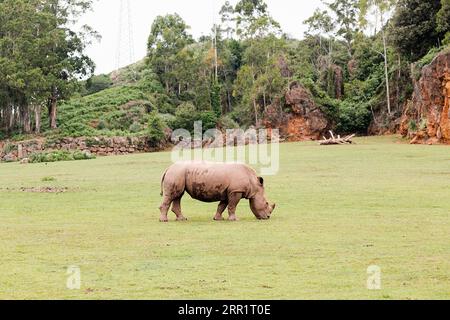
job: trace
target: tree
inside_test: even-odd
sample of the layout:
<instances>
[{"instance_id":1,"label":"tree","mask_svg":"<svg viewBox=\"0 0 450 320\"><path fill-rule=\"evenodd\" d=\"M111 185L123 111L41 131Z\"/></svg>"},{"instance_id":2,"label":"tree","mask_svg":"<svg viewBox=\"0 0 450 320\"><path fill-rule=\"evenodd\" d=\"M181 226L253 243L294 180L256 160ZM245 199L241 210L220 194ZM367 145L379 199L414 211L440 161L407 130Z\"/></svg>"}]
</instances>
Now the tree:
<instances>
[{"instance_id":1,"label":"tree","mask_svg":"<svg viewBox=\"0 0 450 320\"><path fill-rule=\"evenodd\" d=\"M47 0L47 4L44 8L44 12L50 15L56 23L51 25L52 29L40 32L48 38L44 43L44 50L45 58L41 59L41 64L39 68L44 71L45 76L49 81L49 89L50 93L48 101L49 120L51 129L56 129L57 125L57 103L60 98L69 98L78 85L78 80L89 77L93 74L95 67L93 62L84 52L86 48L91 42L91 38L98 39L101 37L93 30L88 26L83 26L81 32L76 32L67 27L75 20L92 7L92 0Z\"/></svg>"},{"instance_id":2,"label":"tree","mask_svg":"<svg viewBox=\"0 0 450 320\"><path fill-rule=\"evenodd\" d=\"M264 0L240 0L236 5L234 9L236 16L236 25L237 35L244 39L261 38L269 34L280 33L281 29L279 23L274 20L269 14L267 5Z\"/></svg>"},{"instance_id":3,"label":"tree","mask_svg":"<svg viewBox=\"0 0 450 320\"><path fill-rule=\"evenodd\" d=\"M222 7L219 13L221 15L221 19L222 25L219 29L226 34L226 38L228 39L232 38L232 37L234 33L234 27L235 19L234 14L235 14L233 6L231 5L229 1L226 1L224 5Z\"/></svg>"},{"instance_id":4,"label":"tree","mask_svg":"<svg viewBox=\"0 0 450 320\"><path fill-rule=\"evenodd\" d=\"M173 72L177 64L176 58L178 53L184 49L185 47L193 42L192 36L187 33L189 27L178 14L170 14L165 16L158 16L152 24L151 31L148 41L148 60L154 71L159 77L161 81L164 85L168 94L173 92L174 90L179 91L179 84L176 80Z\"/></svg>"},{"instance_id":5,"label":"tree","mask_svg":"<svg viewBox=\"0 0 450 320\"><path fill-rule=\"evenodd\" d=\"M445 18L445 8L441 6L441 0L431 0L427 1L415 0L399 0L392 21L392 28L390 33L390 37L394 45L402 55L412 62L416 61L422 57L433 47L439 46L439 42L444 38L446 31L446 26L450 25L448 21L449 17ZM440 30L437 25L441 26Z\"/></svg>"},{"instance_id":6,"label":"tree","mask_svg":"<svg viewBox=\"0 0 450 320\"><path fill-rule=\"evenodd\" d=\"M319 37L320 45L322 45L322 39L323 35L329 35L334 29L334 25L331 17L327 11L325 10L316 9L313 15L302 23L308 26L308 31L304 34L307 36Z\"/></svg>"},{"instance_id":7,"label":"tree","mask_svg":"<svg viewBox=\"0 0 450 320\"><path fill-rule=\"evenodd\" d=\"M335 0L334 2L328 3L328 7L333 11L336 16L336 21L339 26L336 34L344 39L346 43L348 52L350 57L352 56L352 48L353 42L355 35L358 31L359 4L359 0Z\"/></svg>"},{"instance_id":8,"label":"tree","mask_svg":"<svg viewBox=\"0 0 450 320\"><path fill-rule=\"evenodd\" d=\"M147 138L150 146L153 147L160 147L161 143L165 138L165 133L166 125L156 111L153 111L148 117Z\"/></svg>"},{"instance_id":9,"label":"tree","mask_svg":"<svg viewBox=\"0 0 450 320\"><path fill-rule=\"evenodd\" d=\"M441 0L441 8L438 13L437 16L437 31L442 34L445 34L445 40L446 44L450 44L450 0Z\"/></svg>"},{"instance_id":10,"label":"tree","mask_svg":"<svg viewBox=\"0 0 450 320\"><path fill-rule=\"evenodd\" d=\"M368 23L367 18L370 9L374 9L377 17L379 21L375 21L380 23L381 27L381 31L383 46L383 53L378 53L384 57L386 89L387 109L388 115L392 115L391 102L389 76L388 52L387 47L387 41L385 29L386 16L392 9L396 5L396 0L360 0L360 23L363 28L367 26Z\"/></svg>"},{"instance_id":11,"label":"tree","mask_svg":"<svg viewBox=\"0 0 450 320\"><path fill-rule=\"evenodd\" d=\"M309 38L318 38L319 47L312 56L315 63L315 69L322 83L330 96L334 97L336 91L334 87L335 83L335 67L333 57L333 47L335 40L332 34L337 26L327 10L322 10L316 9L313 15L304 22L308 27L308 31L304 34ZM328 46L323 46L323 34L328 42Z\"/></svg>"},{"instance_id":12,"label":"tree","mask_svg":"<svg viewBox=\"0 0 450 320\"><path fill-rule=\"evenodd\" d=\"M74 92L79 80L83 77L88 77L93 71L94 67L93 63L83 52L88 42L88 37L97 35L89 27L85 26L82 32L75 32L69 28L69 21L89 8L92 1L70 0L39 0L23 1L2 0L0 6L0 68L6 72L0 72L0 88L7 98L2 107L5 127L8 132L17 124L25 133L31 133L31 111L34 111L35 131L39 133L41 124L41 108L51 101L48 105L50 116L50 128L56 128L56 112L58 99L62 97L68 97ZM19 114L18 120L11 116L15 114Z\"/></svg>"}]
</instances>

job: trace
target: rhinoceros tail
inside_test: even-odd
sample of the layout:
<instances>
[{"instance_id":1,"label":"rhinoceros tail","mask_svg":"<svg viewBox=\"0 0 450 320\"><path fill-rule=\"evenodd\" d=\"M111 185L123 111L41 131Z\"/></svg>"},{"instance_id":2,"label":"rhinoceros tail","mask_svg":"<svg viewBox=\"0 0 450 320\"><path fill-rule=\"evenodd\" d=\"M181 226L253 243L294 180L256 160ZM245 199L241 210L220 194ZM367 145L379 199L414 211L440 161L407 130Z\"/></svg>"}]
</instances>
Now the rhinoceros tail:
<instances>
[{"instance_id":1,"label":"rhinoceros tail","mask_svg":"<svg viewBox=\"0 0 450 320\"><path fill-rule=\"evenodd\" d=\"M165 179L165 175L166 177L167 170L166 170L163 175L161 181L161 191L160 195L163 196L164 194L163 186Z\"/></svg>"}]
</instances>

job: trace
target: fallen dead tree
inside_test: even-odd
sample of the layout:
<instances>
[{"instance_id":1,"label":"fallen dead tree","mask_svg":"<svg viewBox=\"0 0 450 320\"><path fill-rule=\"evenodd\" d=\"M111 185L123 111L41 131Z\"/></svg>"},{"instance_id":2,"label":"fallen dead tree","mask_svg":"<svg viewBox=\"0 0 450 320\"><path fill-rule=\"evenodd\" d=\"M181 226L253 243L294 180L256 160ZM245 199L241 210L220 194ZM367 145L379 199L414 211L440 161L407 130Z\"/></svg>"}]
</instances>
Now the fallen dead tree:
<instances>
[{"instance_id":1,"label":"fallen dead tree","mask_svg":"<svg viewBox=\"0 0 450 320\"><path fill-rule=\"evenodd\" d=\"M328 140L325 136L324 138L325 139L320 141L320 145L338 145L353 144L353 143L352 139L356 136L355 134L343 137L342 138L339 134L336 138L332 131L330 131L331 138L329 139Z\"/></svg>"}]
</instances>

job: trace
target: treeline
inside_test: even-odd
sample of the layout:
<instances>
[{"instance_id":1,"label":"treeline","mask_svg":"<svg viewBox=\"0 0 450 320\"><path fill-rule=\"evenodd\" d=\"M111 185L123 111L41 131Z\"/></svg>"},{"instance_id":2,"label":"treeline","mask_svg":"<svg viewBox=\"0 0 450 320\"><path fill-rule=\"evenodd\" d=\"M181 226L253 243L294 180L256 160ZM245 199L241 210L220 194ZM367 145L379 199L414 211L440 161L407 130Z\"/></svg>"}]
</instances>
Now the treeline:
<instances>
[{"instance_id":1,"label":"treeline","mask_svg":"<svg viewBox=\"0 0 450 320\"><path fill-rule=\"evenodd\" d=\"M329 119L335 130L341 133L364 133L392 128L400 116L405 102L412 94L412 81L420 67L430 62L437 52L450 44L450 0L330 0L322 11L317 9L311 17L303 22L308 28L303 40L295 39L283 32L278 22L273 19L264 0L241 0L234 7L227 1L220 10L221 22L212 27L211 35L195 40L189 32L189 27L178 14L157 17L152 26L148 41L148 57L137 69L127 68L126 81L105 76L96 76L89 79L82 91L76 90L77 78L91 74L93 64L83 53L86 44L85 37L70 30L68 24L71 13L80 13L90 7L90 1L74 0L18 1L0 0L0 20L8 22L0 24L0 84L2 132L18 129L24 132L39 131L40 110L46 110L52 115L56 109L56 101L69 98L72 93L87 95L127 82L135 82L152 104L149 122L154 140L162 139L164 127L192 129L194 120L204 120L206 130L211 127L226 128L256 126L263 126L269 115L273 119L285 119L290 111L285 102L286 93L294 83L300 84L310 92L315 102ZM49 118L49 128L55 128L57 123L55 114ZM132 131L139 132L140 128L134 122Z\"/></svg>"},{"instance_id":2,"label":"treeline","mask_svg":"<svg viewBox=\"0 0 450 320\"><path fill-rule=\"evenodd\" d=\"M56 129L57 125L57 108L59 100L68 98L77 89L79 78L90 77L94 70L94 65L90 58L84 54L84 50L90 38L97 35L86 25L81 32L74 32L73 27L73 21L91 7L91 1L85 0L0 0L0 133L6 134L16 131L27 133L41 133L41 127ZM48 123L43 125L41 120L43 111L48 113Z\"/></svg>"},{"instance_id":3,"label":"treeline","mask_svg":"<svg viewBox=\"0 0 450 320\"><path fill-rule=\"evenodd\" d=\"M147 64L163 89L163 97L157 105L160 112L175 114L179 120L174 124L187 126L206 112L217 121L219 127L261 125L269 108L275 111L280 119L286 115L285 94L292 83L299 83L307 88L338 131L367 133L371 124L381 129L390 127L401 114L403 104L410 96L412 88L411 73L412 65L422 59L426 60L441 48L450 44L450 2L446 0L421 1L417 0L382 1L360 0L336 0L328 2L325 10L318 10L304 22L308 27L304 40L297 40L282 32L279 23L272 18L264 0L241 0L233 7L227 1L221 10L221 23L213 27L212 35L195 41L189 33L189 28L178 14L156 18L149 37Z\"/></svg>"}]
</instances>

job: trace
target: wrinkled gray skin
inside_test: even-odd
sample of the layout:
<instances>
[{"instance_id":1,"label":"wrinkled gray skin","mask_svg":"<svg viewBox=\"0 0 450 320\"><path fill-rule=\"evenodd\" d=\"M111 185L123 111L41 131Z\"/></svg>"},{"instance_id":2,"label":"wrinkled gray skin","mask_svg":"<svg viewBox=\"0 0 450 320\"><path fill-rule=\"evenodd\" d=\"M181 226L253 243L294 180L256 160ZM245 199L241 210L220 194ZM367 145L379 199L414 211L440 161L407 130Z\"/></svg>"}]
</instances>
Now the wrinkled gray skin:
<instances>
[{"instance_id":1,"label":"wrinkled gray skin","mask_svg":"<svg viewBox=\"0 0 450 320\"><path fill-rule=\"evenodd\" d=\"M204 202L220 202L214 220L219 221L223 220L223 213L228 207L229 217L229 221L237 221L236 208L241 199L248 199L250 203L250 207L257 219L269 219L272 213L275 208L275 204L270 205L266 199L264 187L264 180L256 175L256 172L248 166L241 164L234 164L199 162L181 162L173 165L165 172L162 178L162 191L163 201L160 207L161 213L160 222L168 222L168 212L172 204L172 211L176 214L178 222L188 220L182 215L181 204L181 199L186 192L194 199Z\"/></svg>"}]
</instances>

